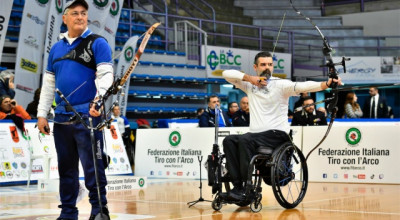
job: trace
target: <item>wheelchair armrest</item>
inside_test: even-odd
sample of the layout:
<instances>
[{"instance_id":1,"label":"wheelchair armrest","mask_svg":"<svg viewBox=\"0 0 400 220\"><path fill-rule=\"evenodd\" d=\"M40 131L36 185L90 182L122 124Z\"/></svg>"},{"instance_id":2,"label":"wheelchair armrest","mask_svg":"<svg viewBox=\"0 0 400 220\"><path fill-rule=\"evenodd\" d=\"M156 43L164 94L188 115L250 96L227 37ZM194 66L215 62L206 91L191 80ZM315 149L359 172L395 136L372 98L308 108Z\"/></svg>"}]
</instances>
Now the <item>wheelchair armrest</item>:
<instances>
[{"instance_id":1,"label":"wheelchair armrest","mask_svg":"<svg viewBox=\"0 0 400 220\"><path fill-rule=\"evenodd\" d=\"M271 155L273 153L273 149L269 147L262 146L258 147L257 152L257 153L267 155Z\"/></svg>"}]
</instances>

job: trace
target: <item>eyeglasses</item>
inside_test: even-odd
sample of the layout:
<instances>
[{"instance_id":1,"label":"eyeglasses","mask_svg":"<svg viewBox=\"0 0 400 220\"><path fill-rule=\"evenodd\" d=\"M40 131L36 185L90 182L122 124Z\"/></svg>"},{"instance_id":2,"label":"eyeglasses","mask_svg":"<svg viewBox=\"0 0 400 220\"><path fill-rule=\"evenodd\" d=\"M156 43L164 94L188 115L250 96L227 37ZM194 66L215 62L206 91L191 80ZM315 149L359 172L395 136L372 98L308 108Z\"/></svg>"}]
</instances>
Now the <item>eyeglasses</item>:
<instances>
[{"instance_id":1,"label":"eyeglasses","mask_svg":"<svg viewBox=\"0 0 400 220\"><path fill-rule=\"evenodd\" d=\"M82 17L86 17L88 13L86 12L88 11L84 11L78 12L79 11L74 11L68 14L71 15L73 17L78 17L79 15L79 13Z\"/></svg>"}]
</instances>

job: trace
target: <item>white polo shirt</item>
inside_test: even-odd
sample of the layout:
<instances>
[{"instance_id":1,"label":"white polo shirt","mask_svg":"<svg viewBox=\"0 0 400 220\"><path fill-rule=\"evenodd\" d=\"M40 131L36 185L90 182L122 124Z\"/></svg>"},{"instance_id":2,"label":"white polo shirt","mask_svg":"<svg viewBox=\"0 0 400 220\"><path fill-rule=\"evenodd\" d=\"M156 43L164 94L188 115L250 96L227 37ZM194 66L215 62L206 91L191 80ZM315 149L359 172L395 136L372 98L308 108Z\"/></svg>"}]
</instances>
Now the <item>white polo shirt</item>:
<instances>
[{"instance_id":1,"label":"white polo shirt","mask_svg":"<svg viewBox=\"0 0 400 220\"><path fill-rule=\"evenodd\" d=\"M246 81L242 81L244 73L236 70L226 70L222 73L225 79L239 88L247 94L249 100L250 118L250 132L261 132L269 130L280 130L289 133L290 129L290 125L288 121L288 104L290 96L296 96L303 92L313 92L322 90L320 82L306 81L308 82L293 82L289 80L272 77L269 80L267 86L259 88Z\"/></svg>"}]
</instances>

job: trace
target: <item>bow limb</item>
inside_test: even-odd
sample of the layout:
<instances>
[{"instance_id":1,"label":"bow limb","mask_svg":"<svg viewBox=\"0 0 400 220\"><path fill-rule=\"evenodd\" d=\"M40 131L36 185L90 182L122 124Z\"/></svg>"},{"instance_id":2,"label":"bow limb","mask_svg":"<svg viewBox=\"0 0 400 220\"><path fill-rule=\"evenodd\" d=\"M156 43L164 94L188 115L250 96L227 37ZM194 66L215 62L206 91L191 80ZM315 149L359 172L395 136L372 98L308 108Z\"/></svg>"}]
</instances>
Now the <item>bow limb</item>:
<instances>
[{"instance_id":1,"label":"bow limb","mask_svg":"<svg viewBox=\"0 0 400 220\"><path fill-rule=\"evenodd\" d=\"M161 23L154 23L144 34L144 36L140 45L135 55L135 56L127 70L125 72L121 79L116 80L110 88L109 88L104 96L104 100L112 94L116 94L129 78L130 76L133 72L138 63L141 56L142 55L151 36L154 31Z\"/></svg>"},{"instance_id":2,"label":"bow limb","mask_svg":"<svg viewBox=\"0 0 400 220\"><path fill-rule=\"evenodd\" d=\"M306 157L306 162L308 159L308 158L314 150L316 150L324 141L327 137L331 129L333 123L336 116L337 108L334 108L331 115L331 119L326 132L323 137L317 145L308 153Z\"/></svg>"},{"instance_id":3,"label":"bow limb","mask_svg":"<svg viewBox=\"0 0 400 220\"><path fill-rule=\"evenodd\" d=\"M154 31L161 23L155 23L147 30L143 39L131 64L125 73L121 80L119 84L121 86L125 83L130 76L131 74L134 70L140 58L143 53L146 46L150 38L150 37Z\"/></svg>"}]
</instances>

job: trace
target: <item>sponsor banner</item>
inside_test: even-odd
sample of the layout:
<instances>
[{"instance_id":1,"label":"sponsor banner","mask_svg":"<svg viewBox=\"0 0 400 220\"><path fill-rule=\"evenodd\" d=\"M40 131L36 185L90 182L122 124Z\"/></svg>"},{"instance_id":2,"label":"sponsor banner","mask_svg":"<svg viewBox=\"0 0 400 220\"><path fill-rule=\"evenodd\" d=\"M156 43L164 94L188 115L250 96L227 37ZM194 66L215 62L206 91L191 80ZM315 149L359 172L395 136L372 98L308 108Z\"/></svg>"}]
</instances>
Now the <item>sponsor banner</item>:
<instances>
[{"instance_id":1,"label":"sponsor banner","mask_svg":"<svg viewBox=\"0 0 400 220\"><path fill-rule=\"evenodd\" d=\"M8 27L11 11L13 3L13 0L2 0L2 6L0 9L0 63L2 58L2 53L4 45L6 35Z\"/></svg>"},{"instance_id":2,"label":"sponsor banner","mask_svg":"<svg viewBox=\"0 0 400 220\"><path fill-rule=\"evenodd\" d=\"M291 75L292 71L291 69L292 65L292 55L287 53L281 53L275 52L273 55L274 71L275 72L272 74L276 74L276 76L282 76L282 78L291 79ZM248 62L252 64L254 63L254 58L259 51L254 51L250 50L249 53L249 60ZM251 65L251 69L249 71L253 72L254 73L253 65Z\"/></svg>"},{"instance_id":3,"label":"sponsor banner","mask_svg":"<svg viewBox=\"0 0 400 220\"><path fill-rule=\"evenodd\" d=\"M130 66L130 64L135 56L135 52L138 38L140 37L136 36L133 36L126 42L121 53L119 55L119 59L117 67L115 73L115 78L121 78ZM120 106L121 114L125 116L126 114L127 100L129 92L129 88L130 80L127 80L125 84L123 86L120 91L117 95L113 96L113 101L118 100L118 102ZM125 93L127 95L121 95L121 93Z\"/></svg>"},{"instance_id":4,"label":"sponsor banner","mask_svg":"<svg viewBox=\"0 0 400 220\"><path fill-rule=\"evenodd\" d=\"M5 182L19 180L23 179L27 179L28 173L27 171L29 167L29 161L25 160L29 157L29 153L26 138L16 127L14 123L0 123L0 182ZM32 167L32 172L42 172L42 168L38 166Z\"/></svg>"},{"instance_id":5,"label":"sponsor banner","mask_svg":"<svg viewBox=\"0 0 400 220\"><path fill-rule=\"evenodd\" d=\"M64 7L66 0L51 0L50 3L49 7L48 18L46 28L46 32L44 52L44 56L43 60L42 69L44 70L47 68L48 58L50 51L52 47L59 39L60 32L60 28L62 24L63 23L62 18Z\"/></svg>"},{"instance_id":6,"label":"sponsor banner","mask_svg":"<svg viewBox=\"0 0 400 220\"><path fill-rule=\"evenodd\" d=\"M0 125L0 142L2 143L0 147L0 182L26 181L28 177L28 172L30 160L30 150L31 148L34 155L45 155L51 158L49 168L50 166L50 171L49 175L50 179L54 179L58 178L58 172L57 159L53 136L40 134L35 126L35 122L25 122L25 127L30 136L26 136L19 131L12 122L2 122ZM132 172L123 142L117 126L118 126L116 122L112 124L110 129L105 129L106 147L104 151L110 156L111 160L109 167L106 171L106 175L113 174L131 174ZM32 167L31 180L45 179L45 161L40 157L37 159L33 160ZM80 164L80 177L84 177L82 167ZM54 125L50 124L51 131Z\"/></svg>"},{"instance_id":7,"label":"sponsor banner","mask_svg":"<svg viewBox=\"0 0 400 220\"><path fill-rule=\"evenodd\" d=\"M131 166L129 161L125 147L123 143L122 137L119 131L117 122L113 122L110 127L110 129L104 129L105 139L106 146L104 152L111 157L111 161L106 171L106 174L131 174L132 172Z\"/></svg>"},{"instance_id":8,"label":"sponsor banner","mask_svg":"<svg viewBox=\"0 0 400 220\"><path fill-rule=\"evenodd\" d=\"M339 66L337 68L341 78L346 83L354 84L379 83L400 83L400 57L351 57L351 61L346 61L346 73L344 73L343 67ZM340 57L333 57L334 62L340 62L342 58Z\"/></svg>"},{"instance_id":9,"label":"sponsor banner","mask_svg":"<svg viewBox=\"0 0 400 220\"><path fill-rule=\"evenodd\" d=\"M15 79L16 94L15 99L17 99L19 104L25 108L33 99L34 91L40 86L40 75L42 71L44 44L46 37L46 31L48 16L48 12L51 2L55 2L48 0L35 0L31 1L25 1L21 24L19 39L16 56Z\"/></svg>"},{"instance_id":10,"label":"sponsor banner","mask_svg":"<svg viewBox=\"0 0 400 220\"><path fill-rule=\"evenodd\" d=\"M181 129L138 129L136 136L135 169L135 175L151 177L193 179L200 179L199 157L202 157L201 167L202 179L207 179L208 173L204 166L208 156L211 152L214 144L215 128L183 128ZM243 134L248 132L248 127L232 127L230 128L220 128L218 142L220 151L223 152L222 142L225 136L233 134ZM302 127L294 127L294 141L300 149L301 139Z\"/></svg>"},{"instance_id":11,"label":"sponsor banner","mask_svg":"<svg viewBox=\"0 0 400 220\"><path fill-rule=\"evenodd\" d=\"M127 190L140 189L147 188L147 179L146 177L128 176L108 176L107 179L107 187L106 185L107 192L118 191L123 190Z\"/></svg>"},{"instance_id":12,"label":"sponsor banner","mask_svg":"<svg viewBox=\"0 0 400 220\"><path fill-rule=\"evenodd\" d=\"M253 66L254 62L254 57L259 51L231 48L225 47L211 46L207 46L206 52L204 46L202 46L202 54L206 53L206 61L203 61L202 65L206 66L207 76L211 78L219 78L218 76L212 75L212 71L218 70L235 69L246 73L251 75L255 74ZM274 73L289 79L291 78L291 54L280 53L276 53L273 55L274 69Z\"/></svg>"},{"instance_id":13,"label":"sponsor banner","mask_svg":"<svg viewBox=\"0 0 400 220\"><path fill-rule=\"evenodd\" d=\"M397 163L400 156L400 150L399 146L400 138L399 134L400 128L400 123L386 122L388 123L378 125L354 123L341 123L333 126L328 136L321 146L312 153L307 162L309 170L309 181L328 182L372 183L400 183L400 170L394 168ZM308 153L321 139L327 130L316 127L308 126L303 128L303 152Z\"/></svg>"},{"instance_id":14,"label":"sponsor banner","mask_svg":"<svg viewBox=\"0 0 400 220\"><path fill-rule=\"evenodd\" d=\"M123 0L93 0L89 6L89 29L93 31L93 32L102 36L107 40L113 53L115 49L115 38L119 20L123 4Z\"/></svg>"}]
</instances>

